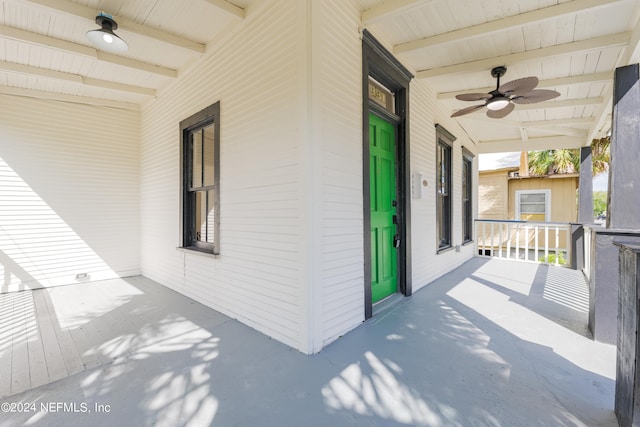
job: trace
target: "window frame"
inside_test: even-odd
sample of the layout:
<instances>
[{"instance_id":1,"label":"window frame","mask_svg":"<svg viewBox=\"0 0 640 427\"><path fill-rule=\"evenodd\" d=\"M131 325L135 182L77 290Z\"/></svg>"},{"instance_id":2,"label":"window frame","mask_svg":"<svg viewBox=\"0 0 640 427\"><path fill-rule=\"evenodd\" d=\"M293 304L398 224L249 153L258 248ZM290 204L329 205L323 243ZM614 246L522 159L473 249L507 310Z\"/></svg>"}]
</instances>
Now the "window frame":
<instances>
[{"instance_id":1,"label":"window frame","mask_svg":"<svg viewBox=\"0 0 640 427\"><path fill-rule=\"evenodd\" d=\"M463 147L462 150L462 192L461 196L462 202L461 211L462 215L462 243L465 244L473 241L473 163L474 155L469 151Z\"/></svg>"},{"instance_id":2,"label":"window frame","mask_svg":"<svg viewBox=\"0 0 640 427\"><path fill-rule=\"evenodd\" d=\"M453 200L452 173L452 168L453 146L456 138L439 124L436 124L436 154L435 158L436 164L436 233L437 253L447 250L453 247L452 241L453 235L452 231L453 225L452 198ZM443 176L441 157L441 153L445 153L445 170ZM449 190L443 194L443 179L444 177L444 187Z\"/></svg>"},{"instance_id":3,"label":"window frame","mask_svg":"<svg viewBox=\"0 0 640 427\"><path fill-rule=\"evenodd\" d=\"M216 255L220 254L220 111L220 102L218 101L180 122L180 154L181 176L181 191L180 195L181 203L181 233L180 240L182 248ZM214 131L213 164L214 172L213 185L207 185L203 182L200 186L191 188L190 183L193 167L191 152L192 136L199 131L212 125ZM208 192L213 190L213 199L214 233L213 242L205 242L192 238L196 231L195 217L196 219L195 198L197 192ZM204 153L203 151L201 167L204 171Z\"/></svg>"},{"instance_id":4,"label":"window frame","mask_svg":"<svg viewBox=\"0 0 640 427\"><path fill-rule=\"evenodd\" d=\"M534 190L516 190L515 197L515 220L521 220L521 196L528 194L545 194L545 218L544 222L549 222L551 217L551 189L536 189ZM527 214L527 212L524 213Z\"/></svg>"}]
</instances>

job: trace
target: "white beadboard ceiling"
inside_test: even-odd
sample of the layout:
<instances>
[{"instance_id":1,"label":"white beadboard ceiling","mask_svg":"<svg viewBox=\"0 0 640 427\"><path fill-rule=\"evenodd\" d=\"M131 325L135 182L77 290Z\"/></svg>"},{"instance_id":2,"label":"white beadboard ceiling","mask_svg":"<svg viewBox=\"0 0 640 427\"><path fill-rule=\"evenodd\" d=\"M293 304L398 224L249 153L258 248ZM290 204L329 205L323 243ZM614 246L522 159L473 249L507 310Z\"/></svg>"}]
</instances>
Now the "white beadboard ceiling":
<instances>
[{"instance_id":1,"label":"white beadboard ceiling","mask_svg":"<svg viewBox=\"0 0 640 427\"><path fill-rule=\"evenodd\" d=\"M507 151L536 148L584 146L593 138L604 136L610 127L613 70L617 67L640 61L640 0L356 0L362 12L362 25L380 39L410 69L433 88L442 107L450 113L473 104L454 99L456 94L467 92L487 92L495 88L495 80L489 73L494 66L506 65L508 70L501 82L532 76L540 78L539 88L558 90L562 96L544 103L520 105L505 119L488 119L483 110L456 119L478 146L478 152ZM249 14L256 0L0 0L0 93L45 97L136 109L171 81ZM97 27L93 20L99 12L111 13L119 25L117 33L129 43L129 50L121 55L108 54L92 48L85 36L86 31Z\"/></svg>"},{"instance_id":2,"label":"white beadboard ceiling","mask_svg":"<svg viewBox=\"0 0 640 427\"><path fill-rule=\"evenodd\" d=\"M483 102L466 102L455 99L455 95L467 92L488 92L495 89L496 81L489 72L495 66L507 65L507 72L500 83L535 75L540 81L537 89L552 89L562 94L552 101L519 106L504 119L490 119L485 114L486 108L456 119L478 145L478 152L493 152L585 146L594 138L605 136L610 127L613 71L617 67L638 62L640 58L638 44L640 37L640 0L425 0L365 1L361 1L363 26L384 40L398 57L414 71L417 79L425 79L437 94L438 100L448 113Z\"/></svg>"}]
</instances>

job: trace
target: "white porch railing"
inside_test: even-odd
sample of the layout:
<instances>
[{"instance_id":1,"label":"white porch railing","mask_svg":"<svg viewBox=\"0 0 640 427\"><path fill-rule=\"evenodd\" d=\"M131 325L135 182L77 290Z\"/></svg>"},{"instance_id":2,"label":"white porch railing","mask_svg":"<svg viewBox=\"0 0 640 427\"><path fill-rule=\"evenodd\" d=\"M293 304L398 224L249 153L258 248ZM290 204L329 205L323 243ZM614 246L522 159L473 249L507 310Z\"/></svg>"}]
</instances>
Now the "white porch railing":
<instances>
[{"instance_id":1,"label":"white porch railing","mask_svg":"<svg viewBox=\"0 0 640 427\"><path fill-rule=\"evenodd\" d=\"M505 220L475 220L475 234L476 254L480 257L500 258L564 266L570 267L571 263L571 225L567 223L536 222Z\"/></svg>"}]
</instances>

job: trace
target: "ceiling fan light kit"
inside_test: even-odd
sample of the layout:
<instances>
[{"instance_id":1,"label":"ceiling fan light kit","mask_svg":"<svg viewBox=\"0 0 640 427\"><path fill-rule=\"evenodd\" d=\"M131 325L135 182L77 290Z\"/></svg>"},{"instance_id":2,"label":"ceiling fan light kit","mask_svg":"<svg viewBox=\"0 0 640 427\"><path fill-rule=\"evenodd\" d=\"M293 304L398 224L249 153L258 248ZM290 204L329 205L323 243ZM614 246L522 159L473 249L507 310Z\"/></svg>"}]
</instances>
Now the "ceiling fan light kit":
<instances>
[{"instance_id":1,"label":"ceiling fan light kit","mask_svg":"<svg viewBox=\"0 0 640 427\"><path fill-rule=\"evenodd\" d=\"M527 77L510 81L500 86L500 79L506 72L507 68L503 66L492 68L491 73L492 77L497 79L496 89L487 94L481 93L468 93L455 96L457 99L465 101L486 101L481 105L476 105L459 110L453 113L450 117L457 117L471 113L485 107L488 109L487 116L491 118L502 118L506 116L515 109L515 104L528 104L546 101L555 98L561 94L556 91L550 90L534 90L538 83L538 77Z\"/></svg>"},{"instance_id":2,"label":"ceiling fan light kit","mask_svg":"<svg viewBox=\"0 0 640 427\"><path fill-rule=\"evenodd\" d=\"M509 98L503 97L496 97L487 101L486 106L489 110L491 110L495 111L500 110L506 107L510 102Z\"/></svg>"},{"instance_id":3,"label":"ceiling fan light kit","mask_svg":"<svg viewBox=\"0 0 640 427\"><path fill-rule=\"evenodd\" d=\"M118 25L111 15L100 13L95 20L96 24L101 25L100 29L91 30L86 33L86 36L94 46L102 50L113 53L122 53L128 51L128 45L124 40L113 32L118 28Z\"/></svg>"}]
</instances>

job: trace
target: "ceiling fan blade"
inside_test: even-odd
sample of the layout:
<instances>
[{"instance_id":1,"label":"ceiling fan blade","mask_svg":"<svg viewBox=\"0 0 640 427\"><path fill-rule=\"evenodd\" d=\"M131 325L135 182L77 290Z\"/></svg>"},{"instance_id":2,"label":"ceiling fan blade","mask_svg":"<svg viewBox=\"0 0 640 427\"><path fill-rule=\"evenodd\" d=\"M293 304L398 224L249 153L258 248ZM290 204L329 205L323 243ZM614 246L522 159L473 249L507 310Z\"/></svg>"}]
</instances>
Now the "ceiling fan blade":
<instances>
[{"instance_id":1,"label":"ceiling fan blade","mask_svg":"<svg viewBox=\"0 0 640 427\"><path fill-rule=\"evenodd\" d=\"M537 77L524 77L526 78L517 79L506 83L500 86L498 90L503 94L510 96L523 96L529 93L535 89L539 82Z\"/></svg>"},{"instance_id":2,"label":"ceiling fan blade","mask_svg":"<svg viewBox=\"0 0 640 427\"><path fill-rule=\"evenodd\" d=\"M487 116L491 118L497 119L506 117L508 114L514 110L515 106L512 102L505 107L499 110L487 110Z\"/></svg>"},{"instance_id":3,"label":"ceiling fan blade","mask_svg":"<svg viewBox=\"0 0 640 427\"><path fill-rule=\"evenodd\" d=\"M546 101L560 96L559 92L552 90L538 89L540 90L535 90L523 96L519 96L512 98L512 102L519 104L528 104Z\"/></svg>"},{"instance_id":4,"label":"ceiling fan blade","mask_svg":"<svg viewBox=\"0 0 640 427\"><path fill-rule=\"evenodd\" d=\"M482 105L476 105L459 110L455 112L450 116L452 117L457 117L471 113L484 107L483 103Z\"/></svg>"},{"instance_id":5,"label":"ceiling fan blade","mask_svg":"<svg viewBox=\"0 0 640 427\"><path fill-rule=\"evenodd\" d=\"M491 95L487 93L465 93L467 94L462 94L456 95L456 99L464 101L477 101L490 99L492 95Z\"/></svg>"}]
</instances>

